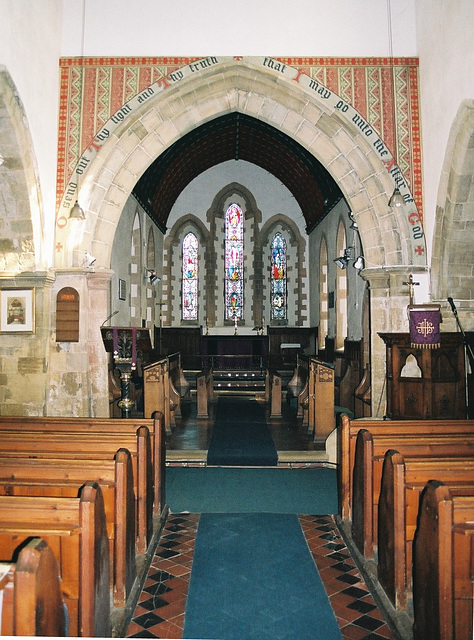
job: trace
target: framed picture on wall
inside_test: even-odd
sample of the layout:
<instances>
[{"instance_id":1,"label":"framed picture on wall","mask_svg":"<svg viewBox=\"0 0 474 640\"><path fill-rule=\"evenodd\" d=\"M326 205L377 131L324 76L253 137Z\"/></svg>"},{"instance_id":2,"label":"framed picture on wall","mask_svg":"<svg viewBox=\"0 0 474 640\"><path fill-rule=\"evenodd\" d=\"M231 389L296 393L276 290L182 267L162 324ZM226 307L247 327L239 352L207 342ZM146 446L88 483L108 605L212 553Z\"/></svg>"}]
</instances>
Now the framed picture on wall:
<instances>
[{"instance_id":1,"label":"framed picture on wall","mask_svg":"<svg viewBox=\"0 0 474 640\"><path fill-rule=\"evenodd\" d=\"M34 333L35 329L35 291L33 287L26 289L4 289L0 290L0 332L5 333Z\"/></svg>"},{"instance_id":2,"label":"framed picture on wall","mask_svg":"<svg viewBox=\"0 0 474 640\"><path fill-rule=\"evenodd\" d=\"M118 294L119 300L126 300L126 281L122 279L119 279L118 284Z\"/></svg>"}]
</instances>

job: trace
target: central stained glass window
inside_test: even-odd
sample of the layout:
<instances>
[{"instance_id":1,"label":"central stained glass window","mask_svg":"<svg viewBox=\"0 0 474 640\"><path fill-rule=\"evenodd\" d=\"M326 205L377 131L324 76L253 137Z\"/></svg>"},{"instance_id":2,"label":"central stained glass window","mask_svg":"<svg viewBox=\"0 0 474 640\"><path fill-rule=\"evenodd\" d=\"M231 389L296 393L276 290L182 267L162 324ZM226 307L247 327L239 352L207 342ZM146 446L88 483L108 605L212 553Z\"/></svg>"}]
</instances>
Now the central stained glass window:
<instances>
[{"instance_id":1,"label":"central stained glass window","mask_svg":"<svg viewBox=\"0 0 474 640\"><path fill-rule=\"evenodd\" d=\"M225 319L230 320L235 318L239 319L243 318L244 303L243 298L243 264L244 216L242 208L236 203L232 203L226 211L225 216Z\"/></svg>"},{"instance_id":2,"label":"central stained glass window","mask_svg":"<svg viewBox=\"0 0 474 640\"><path fill-rule=\"evenodd\" d=\"M275 320L282 320L286 319L287 306L286 297L287 282L286 269L286 242L281 233L277 233L273 238L271 245L271 318Z\"/></svg>"},{"instance_id":3,"label":"central stained glass window","mask_svg":"<svg viewBox=\"0 0 474 640\"><path fill-rule=\"evenodd\" d=\"M182 320L197 320L198 316L198 240L196 236L190 232L183 238L183 249L182 253L183 257L182 274Z\"/></svg>"}]
</instances>

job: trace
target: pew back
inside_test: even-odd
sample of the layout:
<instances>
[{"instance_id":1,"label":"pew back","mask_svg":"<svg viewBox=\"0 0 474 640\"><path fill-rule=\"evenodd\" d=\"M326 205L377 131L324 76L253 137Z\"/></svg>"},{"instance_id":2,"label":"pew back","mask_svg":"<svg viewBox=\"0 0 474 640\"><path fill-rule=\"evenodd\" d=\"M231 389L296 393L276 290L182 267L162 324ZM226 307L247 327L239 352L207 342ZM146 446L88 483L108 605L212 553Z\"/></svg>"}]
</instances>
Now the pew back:
<instances>
[{"instance_id":1,"label":"pew back","mask_svg":"<svg viewBox=\"0 0 474 640\"><path fill-rule=\"evenodd\" d=\"M145 553L153 533L153 509L154 495L150 435L147 427L140 427L135 435L127 433L120 435L113 433L89 434L85 433L61 432L0 431L0 444L2 456L51 459L106 459L113 460L118 447L128 449L132 457L134 487L137 503L137 547L139 553Z\"/></svg>"},{"instance_id":2,"label":"pew back","mask_svg":"<svg viewBox=\"0 0 474 640\"><path fill-rule=\"evenodd\" d=\"M136 579L136 548L135 497L133 489L133 473L130 453L124 449L119 449L114 460L67 460L14 458L0 458L0 495L17 495L63 497L77 497L86 481L96 481L102 492L108 537L109 541L114 605L124 606Z\"/></svg>"},{"instance_id":3,"label":"pew back","mask_svg":"<svg viewBox=\"0 0 474 640\"><path fill-rule=\"evenodd\" d=\"M461 494L470 493L469 485L474 489L474 457L464 457L451 458L447 457L431 458L405 458L398 451L389 450L385 456L379 503L378 562L379 581L389 598L397 608L404 609L407 605L407 594L411 591L412 567L412 546L418 511L413 509L407 510L406 493L407 484L410 483L415 501L417 501L416 489L418 488L418 499L422 489L430 479L435 478L448 484L455 484Z\"/></svg>"},{"instance_id":4,"label":"pew back","mask_svg":"<svg viewBox=\"0 0 474 640\"><path fill-rule=\"evenodd\" d=\"M367 429L372 435L383 434L393 437L397 435L420 435L430 439L433 435L447 434L447 436L452 433L470 435L474 435L474 420L451 420L447 421L431 420L390 420L360 419L350 419L347 415L343 415L338 429L339 467L340 515L343 520L350 520L352 516L351 511L352 482L356 440L359 429Z\"/></svg>"},{"instance_id":5,"label":"pew back","mask_svg":"<svg viewBox=\"0 0 474 640\"><path fill-rule=\"evenodd\" d=\"M415 434L373 434L366 429L360 429L357 435L354 456L351 505L352 525L352 535L357 546L363 555L368 558L373 557L373 546L377 539L377 516L383 465L386 452L390 449L395 448L406 458L423 456L427 458L453 456L474 456L474 434L468 435L463 433L437 434L431 434L428 440L425 435Z\"/></svg>"},{"instance_id":6,"label":"pew back","mask_svg":"<svg viewBox=\"0 0 474 640\"><path fill-rule=\"evenodd\" d=\"M80 498L59 498L16 496L0 496L0 559L11 558L19 544L31 537L42 537L51 548L57 560L61 577L61 589L69 613L70 635L110 637L110 583L109 550L106 528L104 507L100 487L95 483L87 483L82 490Z\"/></svg>"},{"instance_id":7,"label":"pew back","mask_svg":"<svg viewBox=\"0 0 474 640\"><path fill-rule=\"evenodd\" d=\"M414 627L414 640L473 640L473 625L472 621L473 601L472 583L474 579L474 495L453 495L449 487L438 480L430 480L423 491L420 506L419 519L414 542L413 593Z\"/></svg>"}]
</instances>

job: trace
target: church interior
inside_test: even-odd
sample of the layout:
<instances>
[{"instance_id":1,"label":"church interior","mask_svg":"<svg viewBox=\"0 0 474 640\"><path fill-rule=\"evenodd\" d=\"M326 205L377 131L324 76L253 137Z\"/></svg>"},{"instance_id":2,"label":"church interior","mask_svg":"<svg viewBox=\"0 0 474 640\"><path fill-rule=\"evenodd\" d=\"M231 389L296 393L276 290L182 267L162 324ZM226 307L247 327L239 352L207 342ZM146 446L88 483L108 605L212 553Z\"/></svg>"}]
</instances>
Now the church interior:
<instances>
[{"instance_id":1,"label":"church interior","mask_svg":"<svg viewBox=\"0 0 474 640\"><path fill-rule=\"evenodd\" d=\"M219 2L94 0L0 0L0 625L0 635L180 638L466 640L473 637L474 583L474 65L472 0L339 0L329 5L321 0Z\"/></svg>"}]
</instances>

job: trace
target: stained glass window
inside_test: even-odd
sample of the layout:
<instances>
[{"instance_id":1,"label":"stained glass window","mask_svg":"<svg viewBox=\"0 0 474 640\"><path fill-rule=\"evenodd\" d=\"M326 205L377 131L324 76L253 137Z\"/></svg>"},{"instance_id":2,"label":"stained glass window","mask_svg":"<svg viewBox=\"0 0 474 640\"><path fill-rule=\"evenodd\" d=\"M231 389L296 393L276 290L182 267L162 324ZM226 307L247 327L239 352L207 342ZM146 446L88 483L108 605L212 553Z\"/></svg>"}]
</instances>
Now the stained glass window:
<instances>
[{"instance_id":1,"label":"stained glass window","mask_svg":"<svg viewBox=\"0 0 474 640\"><path fill-rule=\"evenodd\" d=\"M192 233L188 233L183 240L182 289L182 320L197 320L198 316L198 238Z\"/></svg>"},{"instance_id":2,"label":"stained glass window","mask_svg":"<svg viewBox=\"0 0 474 640\"><path fill-rule=\"evenodd\" d=\"M287 286L286 263L286 242L281 233L277 233L273 238L271 245L271 318L275 320L282 320L286 319L287 313L287 301L286 294Z\"/></svg>"},{"instance_id":3,"label":"stained glass window","mask_svg":"<svg viewBox=\"0 0 474 640\"><path fill-rule=\"evenodd\" d=\"M228 208L225 215L225 319L227 320L235 318L243 319L243 260L244 220L243 211L238 204L232 203Z\"/></svg>"}]
</instances>

